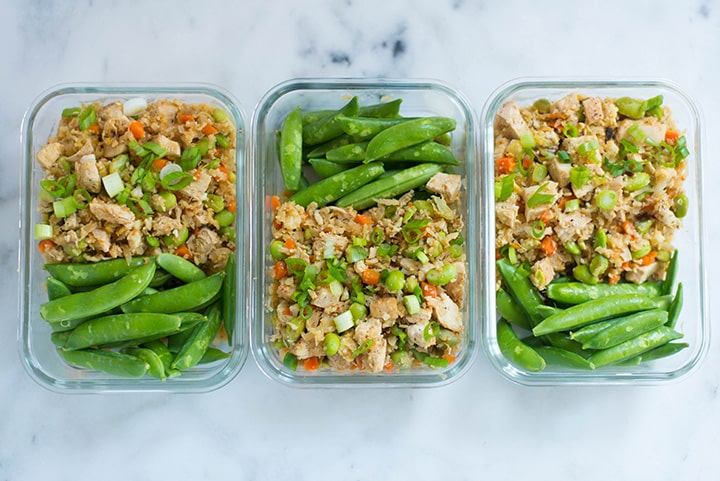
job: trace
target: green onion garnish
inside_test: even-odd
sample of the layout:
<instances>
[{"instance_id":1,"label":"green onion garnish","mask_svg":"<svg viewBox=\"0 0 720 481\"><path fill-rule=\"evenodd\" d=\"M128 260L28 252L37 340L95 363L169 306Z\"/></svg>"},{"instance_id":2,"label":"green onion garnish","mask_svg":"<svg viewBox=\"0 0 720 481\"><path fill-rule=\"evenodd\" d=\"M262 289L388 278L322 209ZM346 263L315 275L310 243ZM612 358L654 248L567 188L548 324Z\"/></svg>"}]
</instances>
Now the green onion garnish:
<instances>
[{"instance_id":1,"label":"green onion garnish","mask_svg":"<svg viewBox=\"0 0 720 481\"><path fill-rule=\"evenodd\" d=\"M578 132L578 127L574 124L568 123L563 127L562 132L565 137L572 138L578 137L579 131Z\"/></svg>"},{"instance_id":2,"label":"green onion garnish","mask_svg":"<svg viewBox=\"0 0 720 481\"><path fill-rule=\"evenodd\" d=\"M161 181L161 185L167 190L176 191L182 189L187 186L191 183L193 179L192 175L186 172L171 172L166 175Z\"/></svg>"},{"instance_id":3,"label":"green onion garnish","mask_svg":"<svg viewBox=\"0 0 720 481\"><path fill-rule=\"evenodd\" d=\"M595 200L597 207L601 209L606 211L611 210L615 207L617 200L617 193L612 190L601 190L597 195Z\"/></svg>"},{"instance_id":4,"label":"green onion garnish","mask_svg":"<svg viewBox=\"0 0 720 481\"><path fill-rule=\"evenodd\" d=\"M544 235L545 231L545 225L543 221L542 220L538 220L532 223L531 230L532 236L537 239L541 239Z\"/></svg>"},{"instance_id":5,"label":"green onion garnish","mask_svg":"<svg viewBox=\"0 0 720 481\"><path fill-rule=\"evenodd\" d=\"M79 115L78 118L78 123L80 131L85 131L91 125L95 123L97 118L95 108L93 104L89 104Z\"/></svg>"},{"instance_id":6,"label":"green onion garnish","mask_svg":"<svg viewBox=\"0 0 720 481\"><path fill-rule=\"evenodd\" d=\"M73 107L71 108L66 108L62 110L61 116L65 118L69 118L76 117L80 114L81 110L81 108L77 107Z\"/></svg>"},{"instance_id":7,"label":"green onion garnish","mask_svg":"<svg viewBox=\"0 0 720 481\"><path fill-rule=\"evenodd\" d=\"M554 198L554 194L542 194L542 191L549 185L548 181L539 187L528 200L526 205L530 208L533 208L539 205L544 204L548 204L552 202Z\"/></svg>"},{"instance_id":8,"label":"green onion garnish","mask_svg":"<svg viewBox=\"0 0 720 481\"><path fill-rule=\"evenodd\" d=\"M559 159L562 163L570 163L571 161L570 155L566 151L562 150L561 150L557 152L557 155Z\"/></svg>"}]
</instances>

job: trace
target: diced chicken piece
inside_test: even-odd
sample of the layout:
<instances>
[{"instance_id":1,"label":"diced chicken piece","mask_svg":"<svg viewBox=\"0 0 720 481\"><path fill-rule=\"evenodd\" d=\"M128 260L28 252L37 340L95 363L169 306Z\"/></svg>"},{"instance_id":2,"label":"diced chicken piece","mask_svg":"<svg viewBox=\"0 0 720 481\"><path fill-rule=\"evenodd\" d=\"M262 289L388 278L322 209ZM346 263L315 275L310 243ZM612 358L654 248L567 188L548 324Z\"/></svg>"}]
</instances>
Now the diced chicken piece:
<instances>
[{"instance_id":1,"label":"diced chicken piece","mask_svg":"<svg viewBox=\"0 0 720 481\"><path fill-rule=\"evenodd\" d=\"M37 155L37 159L41 166L45 171L51 170L59 158L62 154L62 145L58 142L52 142L42 147L39 151Z\"/></svg>"},{"instance_id":2,"label":"diced chicken piece","mask_svg":"<svg viewBox=\"0 0 720 481\"><path fill-rule=\"evenodd\" d=\"M128 246L132 254L135 255L142 254L143 250L142 244L143 236L139 229L134 229L127 235Z\"/></svg>"},{"instance_id":3,"label":"diced chicken piece","mask_svg":"<svg viewBox=\"0 0 720 481\"><path fill-rule=\"evenodd\" d=\"M317 289L309 291L312 299L311 304L317 307L324 309L328 308L339 303L340 302L340 298L332 293L329 288L325 287L321 287Z\"/></svg>"},{"instance_id":4,"label":"diced chicken piece","mask_svg":"<svg viewBox=\"0 0 720 481\"><path fill-rule=\"evenodd\" d=\"M92 154L81 157L83 158L76 162L75 168L77 184L78 188L85 189L89 192L95 193L99 193L101 189L101 178L98 170L96 157Z\"/></svg>"},{"instance_id":5,"label":"diced chicken piece","mask_svg":"<svg viewBox=\"0 0 720 481\"><path fill-rule=\"evenodd\" d=\"M616 137L618 141L628 138L627 133L628 130L632 125L637 123L639 127L645 135L647 137L658 143L664 141L667 128L667 126L653 117L638 120L626 119L619 123L616 133Z\"/></svg>"},{"instance_id":6,"label":"diced chicken piece","mask_svg":"<svg viewBox=\"0 0 720 481\"><path fill-rule=\"evenodd\" d=\"M388 323L392 324L401 314L397 299L394 297L389 296L385 297L381 297L374 300L370 303L370 315L381 320L383 324Z\"/></svg>"},{"instance_id":7,"label":"diced chicken piece","mask_svg":"<svg viewBox=\"0 0 720 481\"><path fill-rule=\"evenodd\" d=\"M86 240L90 246L99 251L106 252L110 249L111 243L110 234L106 230L102 229L96 228L86 237Z\"/></svg>"},{"instance_id":8,"label":"diced chicken piece","mask_svg":"<svg viewBox=\"0 0 720 481\"><path fill-rule=\"evenodd\" d=\"M407 315L404 320L411 324L422 324L426 325L430 320L432 316L432 309L423 307L416 313L412 315Z\"/></svg>"},{"instance_id":9,"label":"diced chicken piece","mask_svg":"<svg viewBox=\"0 0 720 481\"><path fill-rule=\"evenodd\" d=\"M427 297L426 301L429 306L433 308L435 316L441 326L456 332L460 332L463 330L463 326L461 314L457 305L446 293L440 293L438 297Z\"/></svg>"},{"instance_id":10,"label":"diced chicken piece","mask_svg":"<svg viewBox=\"0 0 720 481\"><path fill-rule=\"evenodd\" d=\"M306 337L302 337L290 348L290 352L295 355L299 359L307 359L311 357L320 357L325 355L324 348L322 343L316 343L312 337L304 338Z\"/></svg>"},{"instance_id":11,"label":"diced chicken piece","mask_svg":"<svg viewBox=\"0 0 720 481\"><path fill-rule=\"evenodd\" d=\"M173 121L178 112L178 107L174 104L168 101L162 100L155 103L156 111L158 115L163 121L168 123Z\"/></svg>"},{"instance_id":12,"label":"diced chicken piece","mask_svg":"<svg viewBox=\"0 0 720 481\"><path fill-rule=\"evenodd\" d=\"M352 354L358 347L357 343L354 339L351 332L350 334L349 330L346 334L340 336L340 347L336 356L339 356L343 359L349 363L354 363L354 357Z\"/></svg>"},{"instance_id":13,"label":"diced chicken piece","mask_svg":"<svg viewBox=\"0 0 720 481\"><path fill-rule=\"evenodd\" d=\"M429 339L425 339L424 333L429 321L413 324L407 327L406 331L408 336L408 340L413 344L421 348L426 348L432 346L436 344L436 340L435 336L430 337Z\"/></svg>"},{"instance_id":14,"label":"diced chicken piece","mask_svg":"<svg viewBox=\"0 0 720 481\"><path fill-rule=\"evenodd\" d=\"M347 237L329 233L321 232L318 239L313 242L313 254L318 259L322 259L326 258L326 252L329 256L331 254L337 258L343 255L344 252L348 245L349 241Z\"/></svg>"},{"instance_id":15,"label":"diced chicken piece","mask_svg":"<svg viewBox=\"0 0 720 481\"><path fill-rule=\"evenodd\" d=\"M127 206L107 203L96 198L90 202L89 207L91 214L99 220L107 223L127 226L132 224L135 219L135 215Z\"/></svg>"},{"instance_id":16,"label":"diced chicken piece","mask_svg":"<svg viewBox=\"0 0 720 481\"><path fill-rule=\"evenodd\" d=\"M290 300L296 288L295 281L293 277L285 277L278 282L277 289L277 295L282 298Z\"/></svg>"},{"instance_id":17,"label":"diced chicken piece","mask_svg":"<svg viewBox=\"0 0 720 481\"><path fill-rule=\"evenodd\" d=\"M557 148L560 143L560 138L556 131L549 127L543 126L544 127L534 132L534 136L537 146L541 148L552 149Z\"/></svg>"},{"instance_id":18,"label":"diced chicken piece","mask_svg":"<svg viewBox=\"0 0 720 481\"><path fill-rule=\"evenodd\" d=\"M178 233L184 228L180 220L171 217L165 216L158 216L153 222L152 228L154 235L159 236L164 236L169 235L172 233Z\"/></svg>"},{"instance_id":19,"label":"diced chicken piece","mask_svg":"<svg viewBox=\"0 0 720 481\"><path fill-rule=\"evenodd\" d=\"M404 257L402 257L399 261L400 266L409 274L413 274L417 273L422 264L418 261Z\"/></svg>"},{"instance_id":20,"label":"diced chicken piece","mask_svg":"<svg viewBox=\"0 0 720 481\"><path fill-rule=\"evenodd\" d=\"M571 241L584 240L588 239L592 236L594 229L594 225L591 216L579 211L575 211L570 213L562 213L558 216L557 223L554 230L561 244L564 244Z\"/></svg>"},{"instance_id":21,"label":"diced chicken piece","mask_svg":"<svg viewBox=\"0 0 720 481\"><path fill-rule=\"evenodd\" d=\"M561 162L558 158L552 158L547 164L549 174L552 179L557 183L560 188L562 188L568 185L570 181L570 172L572 168L572 163L565 163Z\"/></svg>"},{"instance_id":22,"label":"diced chicken piece","mask_svg":"<svg viewBox=\"0 0 720 481\"><path fill-rule=\"evenodd\" d=\"M299 229L307 215L303 207L293 202L285 202L279 206L276 212L275 218L275 222L281 224L284 229L292 230Z\"/></svg>"},{"instance_id":23,"label":"diced chicken piece","mask_svg":"<svg viewBox=\"0 0 720 481\"><path fill-rule=\"evenodd\" d=\"M426 189L432 192L437 193L444 197L446 201L451 202L458 200L462 180L460 175L448 174L440 172L429 179L426 185Z\"/></svg>"},{"instance_id":24,"label":"diced chicken piece","mask_svg":"<svg viewBox=\"0 0 720 481\"><path fill-rule=\"evenodd\" d=\"M153 140L156 143L166 150L167 150L167 158L171 160L176 160L180 158L181 154L181 149L179 143L170 139L165 136L160 134L156 136Z\"/></svg>"},{"instance_id":25,"label":"diced chicken piece","mask_svg":"<svg viewBox=\"0 0 720 481\"><path fill-rule=\"evenodd\" d=\"M602 125L602 121L604 116L603 111L602 103L600 98L596 98L588 98L582 101L583 106L585 115L585 123L589 125Z\"/></svg>"},{"instance_id":26,"label":"diced chicken piece","mask_svg":"<svg viewBox=\"0 0 720 481\"><path fill-rule=\"evenodd\" d=\"M580 156L577 152L577 148L582 144L590 142L594 142L597 143L597 139L595 136L587 135L588 136L583 136L571 138L564 138L561 145L561 149L567 151L570 156L575 162L580 163L586 159Z\"/></svg>"},{"instance_id":27,"label":"diced chicken piece","mask_svg":"<svg viewBox=\"0 0 720 481\"><path fill-rule=\"evenodd\" d=\"M209 257L210 263L210 271L214 273L224 269L226 265L229 256L232 250L226 247L218 247L210 252Z\"/></svg>"},{"instance_id":28,"label":"diced chicken piece","mask_svg":"<svg viewBox=\"0 0 720 481\"><path fill-rule=\"evenodd\" d=\"M367 321L362 322L355 327L354 338L358 345L361 345L367 341L372 341L372 344L366 353L367 365L365 366L369 372L381 372L385 364L385 360L387 349L387 343L382 334L381 320L370 317Z\"/></svg>"},{"instance_id":29,"label":"diced chicken piece","mask_svg":"<svg viewBox=\"0 0 720 481\"><path fill-rule=\"evenodd\" d=\"M522 189L522 194L525 205L525 217L527 221L533 221L539 219L542 214L548 207L554 203L558 196L558 184L553 181L549 181L539 185L532 186ZM540 204L532 208L527 205L528 202L533 196L539 188L544 185L545 186L540 194L543 195L551 195L553 199L549 202Z\"/></svg>"},{"instance_id":30,"label":"diced chicken piece","mask_svg":"<svg viewBox=\"0 0 720 481\"><path fill-rule=\"evenodd\" d=\"M495 120L495 128L499 133L511 138L519 138L522 133L529 130L528 126L521 114L520 109L515 102L507 102L498 109Z\"/></svg>"},{"instance_id":31,"label":"diced chicken piece","mask_svg":"<svg viewBox=\"0 0 720 481\"><path fill-rule=\"evenodd\" d=\"M465 284L465 277L464 273L459 273L454 280L446 285L445 288L446 291L451 298L458 306L462 306L464 298Z\"/></svg>"},{"instance_id":32,"label":"diced chicken piece","mask_svg":"<svg viewBox=\"0 0 720 481\"><path fill-rule=\"evenodd\" d=\"M206 173L202 170L199 170L199 174L194 175L194 180L188 185L179 191L179 192L192 199L197 201L201 201L204 199L207 190L210 185L212 179L211 176Z\"/></svg>"},{"instance_id":33,"label":"diced chicken piece","mask_svg":"<svg viewBox=\"0 0 720 481\"><path fill-rule=\"evenodd\" d=\"M206 227L202 227L197 234L191 235L187 242L188 249L192 252L194 261L198 264L203 264L207 259L210 252L220 245L220 240L216 232Z\"/></svg>"},{"instance_id":34,"label":"diced chicken piece","mask_svg":"<svg viewBox=\"0 0 720 481\"><path fill-rule=\"evenodd\" d=\"M122 103L118 102L114 102L106 105L101 108L98 113L99 119L103 121L107 121L111 119L126 118L123 108Z\"/></svg>"},{"instance_id":35,"label":"diced chicken piece","mask_svg":"<svg viewBox=\"0 0 720 481\"><path fill-rule=\"evenodd\" d=\"M672 168L665 167L659 166L661 167L656 167L654 175L653 191L654 195L662 195L667 186L676 178L677 174L676 169Z\"/></svg>"},{"instance_id":36,"label":"diced chicken piece","mask_svg":"<svg viewBox=\"0 0 720 481\"><path fill-rule=\"evenodd\" d=\"M646 281L656 272L660 269L660 265L658 262L654 262L646 266L638 266L631 270L626 272L625 276L626 280L636 283L642 283Z\"/></svg>"},{"instance_id":37,"label":"diced chicken piece","mask_svg":"<svg viewBox=\"0 0 720 481\"><path fill-rule=\"evenodd\" d=\"M89 155L94 154L94 149L92 143L88 140L79 150L72 155L67 158L71 162L76 162L85 156Z\"/></svg>"},{"instance_id":38,"label":"diced chicken piece","mask_svg":"<svg viewBox=\"0 0 720 481\"><path fill-rule=\"evenodd\" d=\"M513 229L519 212L518 197L514 192L508 199L502 202L497 202L495 207L497 220L503 224Z\"/></svg>"},{"instance_id":39,"label":"diced chicken piece","mask_svg":"<svg viewBox=\"0 0 720 481\"><path fill-rule=\"evenodd\" d=\"M551 257L546 257L532 265L530 279L537 289L542 290L554 279L555 273L555 269Z\"/></svg>"},{"instance_id":40,"label":"diced chicken piece","mask_svg":"<svg viewBox=\"0 0 720 481\"><path fill-rule=\"evenodd\" d=\"M551 105L551 113L559 116L564 119L569 123L578 123L578 115L580 107L580 103L578 95L574 93L572 93L558 100Z\"/></svg>"}]
</instances>

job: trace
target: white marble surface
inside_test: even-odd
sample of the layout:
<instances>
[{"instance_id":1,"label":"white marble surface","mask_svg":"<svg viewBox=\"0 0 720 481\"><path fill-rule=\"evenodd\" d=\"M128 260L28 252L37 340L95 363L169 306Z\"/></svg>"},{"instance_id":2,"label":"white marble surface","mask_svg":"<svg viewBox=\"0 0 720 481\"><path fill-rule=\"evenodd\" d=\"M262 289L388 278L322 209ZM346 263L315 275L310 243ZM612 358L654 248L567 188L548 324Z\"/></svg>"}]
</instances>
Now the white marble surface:
<instances>
[{"instance_id":1,"label":"white marble surface","mask_svg":"<svg viewBox=\"0 0 720 481\"><path fill-rule=\"evenodd\" d=\"M137 394L80 396L54 394L35 384L22 368L16 340L18 181L20 158L19 129L23 113L38 93L57 83L80 81L206 81L224 86L235 94L249 115L265 91L282 80L297 76L425 77L441 79L460 89L480 111L485 98L501 83L522 75L658 76L673 80L698 101L704 113L706 139L706 227L711 241L720 235L720 222L713 208L720 200L717 184L720 168L714 145L720 131L720 2L711 0L669 1L418 1L239 1L189 2L2 0L3 27L0 31L0 82L4 100L0 115L0 225L0 302L6 312L0 336L0 480L79 479L92 476L109 480L160 479L459 479L720 480L720 397L720 356L714 343L702 367L683 382L662 387L530 388L511 384L494 371L481 353L471 370L457 382L436 390L297 391L265 378L250 358L234 382L213 393L200 395ZM716 293L719 262L713 241L708 248L709 292ZM716 296L711 299L711 312L720 312Z\"/></svg>"}]
</instances>

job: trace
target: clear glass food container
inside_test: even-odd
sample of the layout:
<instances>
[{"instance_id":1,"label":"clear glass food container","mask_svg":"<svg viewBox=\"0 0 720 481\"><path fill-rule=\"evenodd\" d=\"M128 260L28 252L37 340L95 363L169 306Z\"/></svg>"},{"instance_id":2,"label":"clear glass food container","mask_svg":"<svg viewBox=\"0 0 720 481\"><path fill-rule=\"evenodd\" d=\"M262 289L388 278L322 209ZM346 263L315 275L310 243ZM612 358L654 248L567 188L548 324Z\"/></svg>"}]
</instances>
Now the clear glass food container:
<instances>
[{"instance_id":1,"label":"clear glass food container","mask_svg":"<svg viewBox=\"0 0 720 481\"><path fill-rule=\"evenodd\" d=\"M229 92L212 85L192 83L172 85L118 84L104 85L82 84L61 85L51 88L40 94L27 111L22 122L23 166L21 172L19 277L21 288L19 294L19 346L24 366L32 378L44 387L57 392L88 393L140 391L175 392L203 392L217 389L232 380L242 367L246 359L248 350L246 319L247 284L245 273L249 264L249 243L245 234L249 220L244 209L237 209L235 228L237 242L236 257L236 326L230 347L224 344L218 347L231 350L231 357L209 364L201 364L176 376L163 381L147 376L136 379L122 378L100 372L70 366L60 356L50 338L51 328L39 315L40 306L48 300L46 281L48 274L43 268L44 260L38 249L33 230L36 223L40 222L38 207L40 184L44 174L36 158L38 152L56 132L63 109L97 101L104 103L141 97L150 102L163 99L176 99L191 104L208 104L225 110L235 125L237 138L236 159L237 166L236 185L238 204L245 202L246 132L245 116L238 102Z\"/></svg>"},{"instance_id":2,"label":"clear glass food container","mask_svg":"<svg viewBox=\"0 0 720 481\"><path fill-rule=\"evenodd\" d=\"M521 107L529 106L539 99L558 100L570 93L577 93L590 97L616 98L625 97L645 99L662 94L666 106L670 106L676 126L686 137L690 154L687 158L687 176L684 185L689 204L687 215L682 220L682 227L675 233L673 244L678 253L679 265L677 281L684 284L684 302L676 328L684 337L678 341L688 342L689 347L669 357L632 366L611 365L593 370L585 370L548 365L543 371L531 372L511 363L500 350L497 337L497 315L488 315L483 320L483 347L493 366L507 379L525 385L552 385L569 384L592 385L623 384L660 384L678 380L696 370L707 352L709 341L709 319L703 249L705 235L703 229L701 114L693 101L672 83L661 80L615 80L522 78L508 82L497 89L485 103L481 117L481 157L483 161L484 181L483 188L484 192L494 192L495 137L494 124L498 109L507 101L514 101ZM487 220L483 227L490 247L484 251L485 262L492 267L495 261L495 219L494 198L482 206L482 214ZM494 289L496 282L496 269L491 267L487 270L484 284L492 291L485 298L487 312L496 312Z\"/></svg>"},{"instance_id":3,"label":"clear glass food container","mask_svg":"<svg viewBox=\"0 0 720 481\"><path fill-rule=\"evenodd\" d=\"M465 372L472 362L476 352L478 324L486 290L480 276L481 253L485 247L483 237L476 234L482 221L476 205L482 174L476 163L475 146L476 129L472 109L461 94L447 86L433 81L342 79L294 79L275 86L260 101L253 115L253 160L251 176L254 182L254 199L249 208L253 213L253 252L252 267L255 289L252 299L255 315L250 327L251 342L254 358L264 373L271 378L293 387L321 387L376 386L386 387L437 386L446 384ZM306 372L300 367L295 371L287 368L270 338L273 332L269 302L271 260L269 245L272 239L272 221L271 196L282 196L284 189L276 148L276 134L288 112L299 106L305 111L340 108L353 96L358 96L360 106L401 98L400 114L408 117L434 115L453 117L457 122L457 127L452 133L451 147L461 162L457 172L464 176L461 210L465 225L467 272L464 306L462 310L465 326L461 348L455 360L446 368L416 367L373 374L355 370L334 371L327 368Z\"/></svg>"}]
</instances>

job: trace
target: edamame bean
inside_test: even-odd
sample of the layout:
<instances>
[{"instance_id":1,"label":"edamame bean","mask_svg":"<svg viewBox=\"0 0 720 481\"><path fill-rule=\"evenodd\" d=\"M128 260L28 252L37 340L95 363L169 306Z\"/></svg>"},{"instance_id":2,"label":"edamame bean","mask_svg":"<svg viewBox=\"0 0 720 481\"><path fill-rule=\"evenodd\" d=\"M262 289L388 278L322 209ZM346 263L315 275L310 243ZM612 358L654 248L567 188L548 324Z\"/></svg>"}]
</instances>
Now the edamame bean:
<instances>
[{"instance_id":1,"label":"edamame bean","mask_svg":"<svg viewBox=\"0 0 720 481\"><path fill-rule=\"evenodd\" d=\"M181 319L177 316L153 313L133 313L131 314L113 314L88 320L74 329L69 336L65 345L66 349L73 350L119 342L144 339L151 337L162 337L176 332L180 326Z\"/></svg>"},{"instance_id":2,"label":"edamame bean","mask_svg":"<svg viewBox=\"0 0 720 481\"><path fill-rule=\"evenodd\" d=\"M339 350L341 344L340 337L335 333L331 332L326 334L323 342L325 354L328 356L332 356L336 354Z\"/></svg>"},{"instance_id":3,"label":"edamame bean","mask_svg":"<svg viewBox=\"0 0 720 481\"><path fill-rule=\"evenodd\" d=\"M371 162L380 158L407 147L424 142L452 130L456 127L456 120L446 117L422 117L424 118L413 119L387 128L373 137L368 144L366 156L366 161Z\"/></svg>"},{"instance_id":4,"label":"edamame bean","mask_svg":"<svg viewBox=\"0 0 720 481\"><path fill-rule=\"evenodd\" d=\"M384 172L383 163L374 163L367 165L363 165L344 171L322 180L294 194L289 200L305 207L312 202L316 202L319 206L323 206L344 196L349 193L357 192L357 189L371 181Z\"/></svg>"},{"instance_id":5,"label":"edamame bean","mask_svg":"<svg viewBox=\"0 0 720 481\"><path fill-rule=\"evenodd\" d=\"M197 310L220 293L225 273L221 271L198 281L191 282L178 287L164 290L152 295L137 298L122 304L121 308L125 313L142 312L170 313Z\"/></svg>"},{"instance_id":6,"label":"edamame bean","mask_svg":"<svg viewBox=\"0 0 720 481\"><path fill-rule=\"evenodd\" d=\"M301 108L297 107L286 116L281 130L280 145L280 153L279 151L281 171L286 188L294 191L299 189L302 164L302 154L303 134L302 117Z\"/></svg>"},{"instance_id":7,"label":"edamame bean","mask_svg":"<svg viewBox=\"0 0 720 481\"><path fill-rule=\"evenodd\" d=\"M44 267L54 278L62 282L67 286L82 287L89 287L102 285L119 279L127 274L134 269L147 263L147 259L143 257L134 257L129 262L124 258L120 258L91 263L68 263L46 264Z\"/></svg>"},{"instance_id":8,"label":"edamame bean","mask_svg":"<svg viewBox=\"0 0 720 481\"><path fill-rule=\"evenodd\" d=\"M625 360L682 337L682 334L678 333L667 326L662 326L644 333L620 344L613 347L595 352L589 359L597 368L607 365L621 362Z\"/></svg>"},{"instance_id":9,"label":"edamame bean","mask_svg":"<svg viewBox=\"0 0 720 481\"><path fill-rule=\"evenodd\" d=\"M138 378L145 375L149 367L146 362L134 356L113 351L109 351L96 349L84 350L77 350L69 351L60 349L59 352L66 362L74 366L105 372L109 374L121 377Z\"/></svg>"},{"instance_id":10,"label":"edamame bean","mask_svg":"<svg viewBox=\"0 0 720 481\"><path fill-rule=\"evenodd\" d=\"M63 321L71 321L76 319L85 318L106 312L127 302L139 295L149 284L153 277L156 263L150 259L146 264L136 268L123 277L113 282L89 291L77 293L47 302L40 307L40 315L46 321L52 323ZM146 296L139 299L146 299L153 296Z\"/></svg>"},{"instance_id":11,"label":"edamame bean","mask_svg":"<svg viewBox=\"0 0 720 481\"><path fill-rule=\"evenodd\" d=\"M184 258L174 254L168 253L161 253L156 258L157 264L173 276L187 283L200 280L206 277L204 271L191 262Z\"/></svg>"},{"instance_id":12,"label":"edamame bean","mask_svg":"<svg viewBox=\"0 0 720 481\"><path fill-rule=\"evenodd\" d=\"M532 348L521 341L512 328L505 320L501 319L497 325L497 338L500 349L504 356L512 363L526 370L533 372L542 371L546 366L545 360Z\"/></svg>"}]
</instances>

